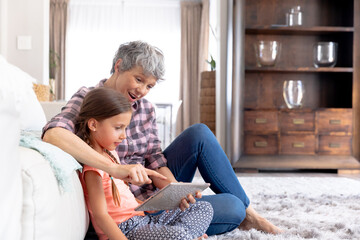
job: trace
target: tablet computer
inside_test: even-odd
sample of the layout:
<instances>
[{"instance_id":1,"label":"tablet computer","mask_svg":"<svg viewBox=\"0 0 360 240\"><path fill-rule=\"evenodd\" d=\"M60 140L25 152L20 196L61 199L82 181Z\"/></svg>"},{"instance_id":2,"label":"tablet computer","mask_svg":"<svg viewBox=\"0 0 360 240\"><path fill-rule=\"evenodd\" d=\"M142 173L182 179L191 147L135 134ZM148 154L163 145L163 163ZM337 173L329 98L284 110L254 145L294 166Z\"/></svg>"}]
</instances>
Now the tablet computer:
<instances>
[{"instance_id":1,"label":"tablet computer","mask_svg":"<svg viewBox=\"0 0 360 240\"><path fill-rule=\"evenodd\" d=\"M171 183L165 187L157 192L152 196L145 201L134 210L139 211L151 211L168 210L178 208L181 200L189 194L195 195L196 191L203 191L211 185L208 183Z\"/></svg>"}]
</instances>

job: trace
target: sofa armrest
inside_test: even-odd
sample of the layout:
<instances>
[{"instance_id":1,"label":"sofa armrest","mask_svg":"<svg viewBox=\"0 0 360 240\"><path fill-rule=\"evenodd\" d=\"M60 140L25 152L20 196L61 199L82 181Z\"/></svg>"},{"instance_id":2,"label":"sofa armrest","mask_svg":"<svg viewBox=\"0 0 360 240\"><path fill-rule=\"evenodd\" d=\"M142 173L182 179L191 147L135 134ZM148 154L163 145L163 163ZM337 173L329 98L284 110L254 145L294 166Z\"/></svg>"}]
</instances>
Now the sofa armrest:
<instances>
[{"instance_id":1,"label":"sofa armrest","mask_svg":"<svg viewBox=\"0 0 360 240\"><path fill-rule=\"evenodd\" d=\"M73 239L75 240L84 239L89 223L89 218L84 198L81 184L76 171L73 172L71 181L72 187L72 191L63 192L58 186L57 181L50 165L41 154L34 150L22 147L19 147L19 153L22 169L23 197L23 209L21 222L22 226L22 240L27 239L35 240L50 239Z\"/></svg>"},{"instance_id":2,"label":"sofa armrest","mask_svg":"<svg viewBox=\"0 0 360 240\"><path fill-rule=\"evenodd\" d=\"M55 116L56 115L61 112L62 106L63 108L66 104L66 101L54 101L52 102L40 102L41 105L46 117L46 120L47 122L51 120L51 118Z\"/></svg>"}]
</instances>

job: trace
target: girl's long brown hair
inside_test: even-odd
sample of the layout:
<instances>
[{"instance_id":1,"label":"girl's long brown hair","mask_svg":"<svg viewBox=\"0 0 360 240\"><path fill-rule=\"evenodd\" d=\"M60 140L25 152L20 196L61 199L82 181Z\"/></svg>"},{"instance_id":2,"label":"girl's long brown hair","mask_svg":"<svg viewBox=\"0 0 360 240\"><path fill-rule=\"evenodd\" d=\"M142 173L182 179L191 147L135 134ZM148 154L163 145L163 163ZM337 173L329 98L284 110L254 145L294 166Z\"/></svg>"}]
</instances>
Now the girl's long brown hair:
<instances>
[{"instance_id":1,"label":"girl's long brown hair","mask_svg":"<svg viewBox=\"0 0 360 240\"><path fill-rule=\"evenodd\" d=\"M89 119L93 118L99 121L112 117L119 114L131 111L131 105L127 99L120 93L110 88L103 87L99 87L92 90L86 95L82 103L79 114L76 121L75 128L75 132L77 136L78 136L88 144L91 145L90 130L87 123ZM120 196L118 190L111 175L112 191L113 200L115 205L119 206L120 202ZM107 153L112 159L115 163L119 164L114 156L108 151Z\"/></svg>"}]
</instances>

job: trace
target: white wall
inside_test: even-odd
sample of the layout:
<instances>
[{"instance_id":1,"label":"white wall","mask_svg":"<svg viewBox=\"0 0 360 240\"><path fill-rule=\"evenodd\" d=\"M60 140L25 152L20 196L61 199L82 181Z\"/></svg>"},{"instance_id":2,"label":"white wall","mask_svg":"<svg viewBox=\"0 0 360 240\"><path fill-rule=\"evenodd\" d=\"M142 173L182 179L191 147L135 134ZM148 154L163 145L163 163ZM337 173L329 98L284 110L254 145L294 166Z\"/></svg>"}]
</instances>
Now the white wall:
<instances>
[{"instance_id":1,"label":"white wall","mask_svg":"<svg viewBox=\"0 0 360 240\"><path fill-rule=\"evenodd\" d=\"M10 63L15 65L31 75L33 77L38 80L39 83L48 84L48 62L49 30L49 0L0 0L0 54L4 56L8 61ZM31 50L19 50L17 47L17 36L31 36Z\"/></svg>"},{"instance_id":2,"label":"white wall","mask_svg":"<svg viewBox=\"0 0 360 240\"><path fill-rule=\"evenodd\" d=\"M6 50L7 40L6 42L7 37L6 32L7 34L7 0L0 0L0 54L4 56L6 56Z\"/></svg>"}]
</instances>

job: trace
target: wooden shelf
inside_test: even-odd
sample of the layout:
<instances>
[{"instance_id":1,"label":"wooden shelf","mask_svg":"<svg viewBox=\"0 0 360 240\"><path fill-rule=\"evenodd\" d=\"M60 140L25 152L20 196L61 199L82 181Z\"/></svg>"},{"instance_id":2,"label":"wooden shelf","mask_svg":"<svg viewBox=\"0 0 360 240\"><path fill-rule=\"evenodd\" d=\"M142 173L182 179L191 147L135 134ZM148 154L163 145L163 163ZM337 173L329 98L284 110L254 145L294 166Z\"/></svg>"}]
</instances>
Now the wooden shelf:
<instances>
[{"instance_id":1,"label":"wooden shelf","mask_svg":"<svg viewBox=\"0 0 360 240\"><path fill-rule=\"evenodd\" d=\"M289 26L283 25L286 15L293 6L291 2L284 0L245 0L240 7L245 11L239 13L241 17L237 18L237 27L241 27L240 42L243 58L236 64L244 74L240 76L240 83L241 95L240 108L243 114L240 115L240 134L239 151L235 156L240 156L238 161L232 166L236 169L352 169L360 170L360 146L360 96L359 92L360 78L358 69L360 69L360 49L358 45L360 34L360 0L339 1L307 0L300 3L303 19L303 26ZM323 109L328 112L332 109L351 112L352 117L337 111L336 118L342 124L349 122L350 130L344 133L330 128L320 128L325 130L311 132L313 128L293 127L287 118L276 118L267 117L267 112L276 111L286 111L286 106L283 96L283 82L291 79L299 79L303 81L306 89L303 104L304 109L297 114L296 119L310 119L306 124L311 120L315 125L315 129L330 122L332 116L316 114L313 120L306 113ZM258 67L254 47L259 40L270 41L278 41L281 45L281 49L275 67ZM331 42L338 43L337 60L335 67L325 67L317 68L313 67L314 55L314 44L318 42ZM248 127L254 122L247 119L245 114L250 111L269 126L259 125ZM278 124L279 132L274 131L269 124L273 121ZM288 143L305 143L301 150L298 144L295 148ZM288 129L284 129L284 123L289 125ZM293 110L287 110L291 113L297 113ZM339 147L344 147L340 152Z\"/></svg>"},{"instance_id":2,"label":"wooden shelf","mask_svg":"<svg viewBox=\"0 0 360 240\"><path fill-rule=\"evenodd\" d=\"M360 163L352 156L326 156L292 155L274 155L272 156L268 155L264 156L250 155L244 155L232 167L237 171L256 170L280 170L303 169L320 169L351 170L356 170L360 169Z\"/></svg>"},{"instance_id":3,"label":"wooden shelf","mask_svg":"<svg viewBox=\"0 0 360 240\"><path fill-rule=\"evenodd\" d=\"M337 67L329 68L323 67L319 68L311 67L301 67L297 68L293 67L286 68L266 67L246 67L244 72L275 72L279 73L294 72L305 72L303 73L310 72L314 72L312 73L321 72L326 72L351 73L353 72L353 68L349 67Z\"/></svg>"},{"instance_id":4,"label":"wooden shelf","mask_svg":"<svg viewBox=\"0 0 360 240\"><path fill-rule=\"evenodd\" d=\"M352 27L341 27L325 26L303 27L291 27L283 25L272 25L268 26L256 26L248 27L245 29L245 33L248 34L275 34L273 35L279 34L283 35L284 34L295 34L299 35L316 34L340 33L350 33L354 32L354 28Z\"/></svg>"}]
</instances>

